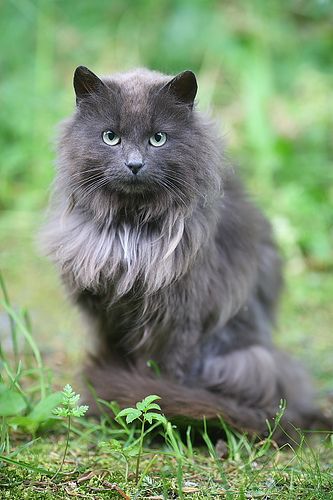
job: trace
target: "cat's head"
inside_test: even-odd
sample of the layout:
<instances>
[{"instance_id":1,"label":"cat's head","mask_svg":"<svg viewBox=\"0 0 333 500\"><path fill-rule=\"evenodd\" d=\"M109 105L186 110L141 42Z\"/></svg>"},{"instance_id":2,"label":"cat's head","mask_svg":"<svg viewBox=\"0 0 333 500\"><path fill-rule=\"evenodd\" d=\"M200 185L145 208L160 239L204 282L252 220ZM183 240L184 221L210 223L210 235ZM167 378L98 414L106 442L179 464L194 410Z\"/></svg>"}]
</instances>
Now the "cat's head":
<instances>
[{"instance_id":1,"label":"cat's head","mask_svg":"<svg viewBox=\"0 0 333 500\"><path fill-rule=\"evenodd\" d=\"M220 181L220 149L214 128L204 122L193 106L197 90L197 81L193 72L185 71L173 77L142 69L103 78L99 78L87 68L79 66L74 73L74 87L76 95L76 111L72 119L66 122L59 145L60 169L66 180L67 187L79 203L91 204L96 196L112 203L115 198L129 204L143 203L187 208L198 202L208 198Z\"/></svg>"}]
</instances>

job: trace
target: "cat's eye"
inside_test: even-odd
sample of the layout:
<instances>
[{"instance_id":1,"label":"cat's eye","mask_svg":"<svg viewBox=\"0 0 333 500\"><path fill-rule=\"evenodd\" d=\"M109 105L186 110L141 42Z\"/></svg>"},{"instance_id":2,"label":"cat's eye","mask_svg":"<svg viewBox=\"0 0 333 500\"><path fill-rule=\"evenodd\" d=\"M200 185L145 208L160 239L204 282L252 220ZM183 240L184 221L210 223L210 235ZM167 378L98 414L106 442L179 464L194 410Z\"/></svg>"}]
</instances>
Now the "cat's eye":
<instances>
[{"instance_id":1,"label":"cat's eye","mask_svg":"<svg viewBox=\"0 0 333 500\"><path fill-rule=\"evenodd\" d=\"M159 132L150 137L149 142L152 146L157 147L163 146L166 143L167 137L166 133L162 132Z\"/></svg>"},{"instance_id":2,"label":"cat's eye","mask_svg":"<svg viewBox=\"0 0 333 500\"><path fill-rule=\"evenodd\" d=\"M111 146L114 146L120 143L120 137L112 131L110 130L106 131L104 131L102 135L102 138L105 143Z\"/></svg>"}]
</instances>

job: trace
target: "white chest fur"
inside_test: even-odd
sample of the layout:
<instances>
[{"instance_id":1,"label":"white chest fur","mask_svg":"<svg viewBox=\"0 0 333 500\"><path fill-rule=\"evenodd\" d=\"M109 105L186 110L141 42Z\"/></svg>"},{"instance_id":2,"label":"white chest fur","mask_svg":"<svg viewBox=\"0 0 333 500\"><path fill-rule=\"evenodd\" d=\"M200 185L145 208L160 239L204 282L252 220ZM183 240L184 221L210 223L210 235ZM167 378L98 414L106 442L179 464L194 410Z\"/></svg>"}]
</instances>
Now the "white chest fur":
<instances>
[{"instance_id":1,"label":"white chest fur","mask_svg":"<svg viewBox=\"0 0 333 500\"><path fill-rule=\"evenodd\" d=\"M184 218L180 217L167 221L158 229L148 224L138 225L126 223L112 223L107 226L100 227L93 222L85 219L82 215L73 213L67 214L56 226L53 222L49 227L47 238L48 252L65 273L70 273L78 287L97 290L108 281L113 280L116 295L121 296L130 291L137 279L144 284L145 292L150 294L169 284L181 274L186 267L180 256L176 257L177 249L180 245L184 234Z\"/></svg>"}]
</instances>

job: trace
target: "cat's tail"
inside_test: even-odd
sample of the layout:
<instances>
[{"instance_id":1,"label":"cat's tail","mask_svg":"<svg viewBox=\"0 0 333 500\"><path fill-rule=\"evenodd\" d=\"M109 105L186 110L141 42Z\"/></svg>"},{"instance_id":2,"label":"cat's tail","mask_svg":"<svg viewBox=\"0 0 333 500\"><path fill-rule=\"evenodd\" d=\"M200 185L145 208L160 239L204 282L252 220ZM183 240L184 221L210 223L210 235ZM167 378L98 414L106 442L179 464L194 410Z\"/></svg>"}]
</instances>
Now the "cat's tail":
<instances>
[{"instance_id":1,"label":"cat's tail","mask_svg":"<svg viewBox=\"0 0 333 500\"><path fill-rule=\"evenodd\" d=\"M204 417L208 420L215 419L219 416L232 427L242 432L248 432L249 434L263 436L268 432L267 420L272 421L279 407L258 407L245 404L235 398L213 392L201 387L188 387L168 379L157 377L152 374L143 372L133 367L125 367L115 364L95 362L87 366L84 376L94 390L88 392L86 399L90 407L90 414L100 414L100 406L96 401L96 393L100 399L108 401L116 401L121 408L131 407L148 395L154 394L160 396L161 400L159 402L163 412L168 418L181 417L198 420ZM309 414L306 419L303 414L301 422L299 415L289 415L294 425L311 429L314 416Z\"/></svg>"},{"instance_id":2,"label":"cat's tail","mask_svg":"<svg viewBox=\"0 0 333 500\"><path fill-rule=\"evenodd\" d=\"M274 426L274 418L278 410L279 397L287 399L287 409L274 436L277 441L281 443L297 438L297 428L306 429L332 430L332 421L323 414L309 396L307 386L307 379L291 360L280 353L274 353L281 369L279 384L281 388L274 402L262 404L254 401L250 405L249 400L231 395L223 395L223 391L218 392L201 387L188 387L168 378L156 376L145 368L141 369L133 366L124 366L113 359L104 363L97 359L93 360L87 366L85 372L85 379L93 390L87 391L86 398L90 408L90 413L96 415L100 413L101 406L96 401L96 395L100 398L107 401L116 401L121 408L132 407L139 401L151 394L158 395L161 399L159 403L164 414L171 419L179 417L189 420L200 420L204 417L208 420L218 421L219 416L232 427L242 432L246 432L252 435L265 436L268 430L267 420Z\"/></svg>"}]
</instances>

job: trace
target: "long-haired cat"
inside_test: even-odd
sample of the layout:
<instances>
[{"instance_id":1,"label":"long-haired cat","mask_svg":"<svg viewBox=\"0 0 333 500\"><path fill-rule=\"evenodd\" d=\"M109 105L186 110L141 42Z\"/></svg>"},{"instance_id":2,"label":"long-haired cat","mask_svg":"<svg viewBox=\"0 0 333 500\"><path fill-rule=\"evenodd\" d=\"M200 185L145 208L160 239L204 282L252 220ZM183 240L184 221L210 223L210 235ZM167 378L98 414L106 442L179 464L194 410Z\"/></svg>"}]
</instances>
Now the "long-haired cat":
<instances>
[{"instance_id":1,"label":"long-haired cat","mask_svg":"<svg viewBox=\"0 0 333 500\"><path fill-rule=\"evenodd\" d=\"M247 197L233 171L227 166L223 156L223 145L214 126L194 105L197 88L196 76L189 70L172 77L144 69L100 78L82 65L75 70L76 110L72 117L63 123L58 144L57 174L49 220L45 233L47 251L57 265L73 300L77 303L96 340L94 359L85 371L100 398L118 401L121 407L130 406L148 394L159 394L163 411L170 417L215 419L219 415L236 428L255 433L266 432L266 419L274 415L282 398L288 402L283 424L306 428L326 425L325 419L315 404L308 379L298 365L273 347L271 333L281 286L281 265L269 224ZM159 376L146 365L152 359L159 368ZM93 412L98 410L92 398L90 402Z\"/></svg>"}]
</instances>

